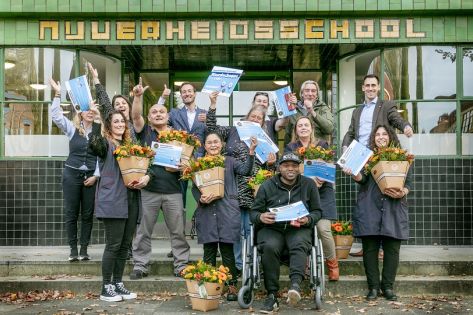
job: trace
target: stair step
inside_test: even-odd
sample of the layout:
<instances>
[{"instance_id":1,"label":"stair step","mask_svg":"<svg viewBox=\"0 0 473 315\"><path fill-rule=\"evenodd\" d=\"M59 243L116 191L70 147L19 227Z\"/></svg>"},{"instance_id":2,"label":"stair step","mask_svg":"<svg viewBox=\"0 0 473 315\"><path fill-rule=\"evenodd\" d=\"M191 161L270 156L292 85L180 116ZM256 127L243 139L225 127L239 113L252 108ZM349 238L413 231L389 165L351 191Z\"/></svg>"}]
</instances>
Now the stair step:
<instances>
[{"instance_id":1,"label":"stair step","mask_svg":"<svg viewBox=\"0 0 473 315\"><path fill-rule=\"evenodd\" d=\"M101 275L101 261L97 260L92 260L85 262L49 261L6 261L0 262L0 277L13 276L26 276L67 275L86 275L97 276ZM399 265L398 275L433 276L473 276L473 261L401 261ZM339 260L340 274L345 275L355 275L364 276L364 271L362 259ZM150 261L149 274L155 276L169 276L173 275L173 266L170 260ZM133 266L130 261L126 264L125 274L129 274L132 270ZM288 275L288 268L282 265L281 274Z\"/></svg>"},{"instance_id":2,"label":"stair step","mask_svg":"<svg viewBox=\"0 0 473 315\"><path fill-rule=\"evenodd\" d=\"M97 276L79 276L35 277L21 276L19 277L0 277L0 293L21 291L25 292L35 290L69 290L73 292L82 294L89 292L95 293L99 292L102 281L101 277ZM401 296L407 296L419 294L431 295L468 296L473 296L473 276L399 276L396 278L395 289L396 293ZM130 280L126 276L124 281L128 289L137 292L166 292L186 293L185 280L173 277L150 276L140 280ZM363 276L341 276L339 282L326 282L326 296L335 296L340 295L345 296L364 295L367 289L366 278ZM280 276L281 289L288 288L290 283L287 276ZM308 290L308 281L303 281L303 289Z\"/></svg>"}]
</instances>

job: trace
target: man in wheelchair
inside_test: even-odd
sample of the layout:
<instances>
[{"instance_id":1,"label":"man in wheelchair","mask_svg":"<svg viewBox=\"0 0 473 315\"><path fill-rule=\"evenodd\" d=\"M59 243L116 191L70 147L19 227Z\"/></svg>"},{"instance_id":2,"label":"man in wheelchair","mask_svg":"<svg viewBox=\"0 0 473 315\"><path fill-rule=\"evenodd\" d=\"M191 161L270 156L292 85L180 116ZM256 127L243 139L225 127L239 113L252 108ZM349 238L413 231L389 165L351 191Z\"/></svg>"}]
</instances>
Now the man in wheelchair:
<instances>
[{"instance_id":1,"label":"man in wheelchair","mask_svg":"<svg viewBox=\"0 0 473 315\"><path fill-rule=\"evenodd\" d=\"M281 255L286 247L289 255L289 274L291 285L288 295L288 304L295 305L301 298L301 283L304 277L308 254L312 244L312 232L316 223L321 217L321 210L319 194L315 182L311 179L300 175L299 168L301 161L294 153L285 153L278 162L279 174L264 182L258 191L250 215L251 220L257 230L257 244L261 251L261 259L264 276L264 282L267 293L267 297L260 312L269 314L280 309L277 295L279 288L279 280ZM270 212L268 208L274 208L298 202L302 201L309 212L309 215L290 222L276 222L274 213Z\"/></svg>"}]
</instances>

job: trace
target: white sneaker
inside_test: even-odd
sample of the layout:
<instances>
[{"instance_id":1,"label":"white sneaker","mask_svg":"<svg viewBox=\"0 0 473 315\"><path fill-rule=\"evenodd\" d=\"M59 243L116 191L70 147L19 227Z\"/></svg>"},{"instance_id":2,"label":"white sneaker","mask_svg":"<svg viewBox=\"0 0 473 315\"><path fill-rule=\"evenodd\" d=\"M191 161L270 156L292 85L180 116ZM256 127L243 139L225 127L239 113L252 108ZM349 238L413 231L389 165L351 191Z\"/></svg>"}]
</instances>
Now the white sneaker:
<instances>
[{"instance_id":1,"label":"white sneaker","mask_svg":"<svg viewBox=\"0 0 473 315\"><path fill-rule=\"evenodd\" d=\"M124 300L136 299L138 294L131 292L125 288L123 282L117 282L119 283L115 283L115 290L116 294L120 295L123 299Z\"/></svg>"},{"instance_id":2,"label":"white sneaker","mask_svg":"<svg viewBox=\"0 0 473 315\"><path fill-rule=\"evenodd\" d=\"M100 296L100 300L110 302L116 302L124 300L120 294L119 296L115 290L115 286L112 284L108 284L103 286L101 295Z\"/></svg>"},{"instance_id":3,"label":"white sneaker","mask_svg":"<svg viewBox=\"0 0 473 315\"><path fill-rule=\"evenodd\" d=\"M291 305L295 305L301 300L300 287L299 285L295 284L293 284L288 292L287 299L287 303Z\"/></svg>"}]
</instances>

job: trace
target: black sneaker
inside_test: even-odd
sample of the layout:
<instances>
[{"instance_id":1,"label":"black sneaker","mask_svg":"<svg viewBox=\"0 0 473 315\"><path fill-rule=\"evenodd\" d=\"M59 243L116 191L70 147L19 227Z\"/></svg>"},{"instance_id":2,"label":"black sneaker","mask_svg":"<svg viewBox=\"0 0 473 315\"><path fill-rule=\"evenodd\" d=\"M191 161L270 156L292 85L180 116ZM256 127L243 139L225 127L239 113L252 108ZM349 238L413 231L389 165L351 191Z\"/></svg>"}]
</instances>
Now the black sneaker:
<instances>
[{"instance_id":1,"label":"black sneaker","mask_svg":"<svg viewBox=\"0 0 473 315\"><path fill-rule=\"evenodd\" d=\"M268 295L263 306L260 310L260 313L268 314L272 314L273 312L277 312L279 309L279 303L276 297L273 293L269 294Z\"/></svg>"},{"instance_id":2,"label":"black sneaker","mask_svg":"<svg viewBox=\"0 0 473 315\"><path fill-rule=\"evenodd\" d=\"M90 257L87 252L87 246L81 246L78 259L82 261L86 261L90 260Z\"/></svg>"},{"instance_id":3,"label":"black sneaker","mask_svg":"<svg viewBox=\"0 0 473 315\"><path fill-rule=\"evenodd\" d=\"M136 299L138 294L131 292L125 288L123 282L118 282L116 283L115 284L115 290L116 294L120 295L123 299L123 300L127 300Z\"/></svg>"},{"instance_id":4,"label":"black sneaker","mask_svg":"<svg viewBox=\"0 0 473 315\"><path fill-rule=\"evenodd\" d=\"M74 262L79 260L78 249L77 251L77 246L72 246L70 252L70 254L68 260L70 262Z\"/></svg>"},{"instance_id":5,"label":"black sneaker","mask_svg":"<svg viewBox=\"0 0 473 315\"><path fill-rule=\"evenodd\" d=\"M301 299L301 292L300 285L297 283L293 283L291 286L291 287L288 292L287 301L288 304L292 305L296 305Z\"/></svg>"},{"instance_id":6,"label":"black sneaker","mask_svg":"<svg viewBox=\"0 0 473 315\"><path fill-rule=\"evenodd\" d=\"M122 296L117 294L115 290L115 286L112 284L108 284L103 286L102 291L100 296L100 300L110 302L116 302L121 301L123 300Z\"/></svg>"},{"instance_id":7,"label":"black sneaker","mask_svg":"<svg viewBox=\"0 0 473 315\"><path fill-rule=\"evenodd\" d=\"M148 276L148 274L146 272L136 269L135 270L134 269L130 275L130 279L132 280L136 280L141 279Z\"/></svg>"},{"instance_id":8,"label":"black sneaker","mask_svg":"<svg viewBox=\"0 0 473 315\"><path fill-rule=\"evenodd\" d=\"M166 256L169 258L173 258L174 256L172 250L168 253L167 254Z\"/></svg>"}]
</instances>

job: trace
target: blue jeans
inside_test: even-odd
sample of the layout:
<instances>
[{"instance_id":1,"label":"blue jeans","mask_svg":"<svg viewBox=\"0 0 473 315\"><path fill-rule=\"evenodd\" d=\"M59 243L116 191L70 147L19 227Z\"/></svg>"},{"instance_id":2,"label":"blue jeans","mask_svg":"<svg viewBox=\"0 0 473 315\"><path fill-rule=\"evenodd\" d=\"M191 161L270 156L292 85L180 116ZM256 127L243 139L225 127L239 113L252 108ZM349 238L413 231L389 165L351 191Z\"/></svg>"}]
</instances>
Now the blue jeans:
<instances>
[{"instance_id":1,"label":"blue jeans","mask_svg":"<svg viewBox=\"0 0 473 315\"><path fill-rule=\"evenodd\" d=\"M243 238L249 237L250 233L250 224L249 213L250 209L245 207L241 207L240 209L241 213L241 222L240 233ZM242 270L243 265L242 256L242 246L241 237L240 240L237 242L233 244L233 248L235 259L235 266L236 264L237 269Z\"/></svg>"}]
</instances>

